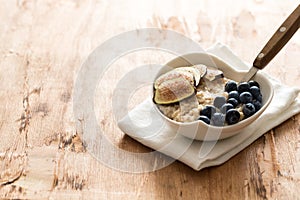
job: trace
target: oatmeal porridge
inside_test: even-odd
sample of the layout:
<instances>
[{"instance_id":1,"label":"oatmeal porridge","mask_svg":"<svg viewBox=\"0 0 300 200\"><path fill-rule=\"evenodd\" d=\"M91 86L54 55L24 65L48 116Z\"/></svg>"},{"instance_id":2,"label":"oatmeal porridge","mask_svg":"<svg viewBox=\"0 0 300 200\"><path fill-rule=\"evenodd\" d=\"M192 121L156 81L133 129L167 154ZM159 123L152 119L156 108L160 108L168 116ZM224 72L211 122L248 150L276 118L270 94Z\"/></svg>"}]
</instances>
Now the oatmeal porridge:
<instances>
[{"instance_id":1,"label":"oatmeal porridge","mask_svg":"<svg viewBox=\"0 0 300 200\"><path fill-rule=\"evenodd\" d=\"M252 115L260 109L262 105L262 97L258 83L254 81L239 83L224 77L222 71L202 65L190 66L192 67L177 68L161 76L156 80L154 88L154 101L157 105L160 111L167 117L178 122L190 122L200 120L208 124L219 126L234 124Z\"/></svg>"}]
</instances>

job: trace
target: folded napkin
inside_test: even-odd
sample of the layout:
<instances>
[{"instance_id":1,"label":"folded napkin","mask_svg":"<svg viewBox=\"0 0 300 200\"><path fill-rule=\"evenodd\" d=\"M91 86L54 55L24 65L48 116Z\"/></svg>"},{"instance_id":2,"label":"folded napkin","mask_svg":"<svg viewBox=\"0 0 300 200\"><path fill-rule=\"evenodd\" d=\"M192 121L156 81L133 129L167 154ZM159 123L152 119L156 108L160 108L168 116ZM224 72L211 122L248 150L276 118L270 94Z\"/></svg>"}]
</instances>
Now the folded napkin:
<instances>
[{"instance_id":1,"label":"folded napkin","mask_svg":"<svg viewBox=\"0 0 300 200\"><path fill-rule=\"evenodd\" d=\"M194 141L179 134L175 134L177 129L167 124L155 108L150 97L132 110L123 118L117 123L122 131L141 143L149 147L180 161L196 170L200 170L206 167L218 165L223 163L235 155L253 142L265 133L294 115L300 112L300 101L297 97L300 91L300 89L284 85L265 73L261 72L272 82L274 89L274 96L270 104L260 117L245 129L238 134L232 137L214 142ZM221 58L230 65L240 69L249 69L249 67L242 61L225 45L218 43L206 51Z\"/></svg>"}]
</instances>

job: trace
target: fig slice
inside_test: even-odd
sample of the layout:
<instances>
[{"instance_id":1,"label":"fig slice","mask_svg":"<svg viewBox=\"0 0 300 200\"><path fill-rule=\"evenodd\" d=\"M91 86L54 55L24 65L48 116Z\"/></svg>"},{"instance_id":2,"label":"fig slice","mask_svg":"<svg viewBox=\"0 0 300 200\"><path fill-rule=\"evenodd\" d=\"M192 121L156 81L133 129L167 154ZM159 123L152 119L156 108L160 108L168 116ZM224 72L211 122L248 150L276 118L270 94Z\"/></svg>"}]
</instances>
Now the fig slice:
<instances>
[{"instance_id":1,"label":"fig slice","mask_svg":"<svg viewBox=\"0 0 300 200\"><path fill-rule=\"evenodd\" d=\"M200 82L201 78L205 76L207 72L207 67L205 65L201 64L197 65L194 65L192 68L196 69L197 73L195 74L194 75L195 82L195 86L198 86Z\"/></svg>"},{"instance_id":2,"label":"fig slice","mask_svg":"<svg viewBox=\"0 0 300 200\"><path fill-rule=\"evenodd\" d=\"M154 84L155 93L154 94L154 101L158 104L168 104L178 102L196 93L195 87L200 83L201 78L205 75L207 71L207 67L204 65L193 65L195 66L183 67L179 67L172 70L164 74L157 78Z\"/></svg>"},{"instance_id":3,"label":"fig slice","mask_svg":"<svg viewBox=\"0 0 300 200\"><path fill-rule=\"evenodd\" d=\"M210 81L212 81L217 79L222 78L224 77L223 72L219 70L216 68L209 67L208 69L207 67L207 72L205 76L203 77L206 79Z\"/></svg>"},{"instance_id":4,"label":"fig slice","mask_svg":"<svg viewBox=\"0 0 300 200\"><path fill-rule=\"evenodd\" d=\"M182 100L194 94L195 94L195 90L194 86L190 84L190 82L182 77L178 77L170 80L165 81L158 86L158 88L156 88L154 98L154 102L158 104L168 104L177 102Z\"/></svg>"},{"instance_id":5,"label":"fig slice","mask_svg":"<svg viewBox=\"0 0 300 200\"><path fill-rule=\"evenodd\" d=\"M164 74L157 78L157 79L154 84L154 87L155 89L159 87L159 85L167 81L181 77L182 78L188 81L192 84L194 83L194 79L193 74L187 71L188 70L180 69L183 67L180 67L172 70Z\"/></svg>"}]
</instances>

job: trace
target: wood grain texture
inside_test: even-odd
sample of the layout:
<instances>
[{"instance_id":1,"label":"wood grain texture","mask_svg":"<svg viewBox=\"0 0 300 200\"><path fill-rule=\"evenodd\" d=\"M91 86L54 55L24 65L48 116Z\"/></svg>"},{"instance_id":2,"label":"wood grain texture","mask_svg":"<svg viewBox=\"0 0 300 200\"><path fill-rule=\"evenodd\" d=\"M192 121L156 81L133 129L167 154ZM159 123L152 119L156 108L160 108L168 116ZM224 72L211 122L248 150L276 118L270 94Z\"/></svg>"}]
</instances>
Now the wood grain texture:
<instances>
[{"instance_id":1,"label":"wood grain texture","mask_svg":"<svg viewBox=\"0 0 300 200\"><path fill-rule=\"evenodd\" d=\"M144 1L72 0L56 1L44 0L8 1L0 0L0 167L0 198L48 199L299 199L300 175L300 113L267 133L241 152L222 165L205 169L199 172L195 171L179 162L175 162L161 170L139 174L121 172L106 166L91 156L80 136L85 127L78 131L75 125L78 119L73 118L73 87L81 64L96 47L117 34L139 28L152 27L175 30L193 39L206 48L218 41L227 44L244 60L251 63L261 48L291 11L297 6L299 2L282 0L274 1L267 0L229 1L225 3L217 0L161 1ZM100 83L104 89L102 93L97 93L95 98L100 100L96 106L98 120L107 137L115 146L131 152L150 152L150 149L138 143L120 131L113 119L111 97L115 85L121 77L136 66L153 63L165 63L173 56L164 52L155 52L148 50L127 55L114 62ZM300 36L298 32L265 70L287 85L300 86ZM128 104L129 109L141 101L148 95L139 89Z\"/></svg>"}]
</instances>

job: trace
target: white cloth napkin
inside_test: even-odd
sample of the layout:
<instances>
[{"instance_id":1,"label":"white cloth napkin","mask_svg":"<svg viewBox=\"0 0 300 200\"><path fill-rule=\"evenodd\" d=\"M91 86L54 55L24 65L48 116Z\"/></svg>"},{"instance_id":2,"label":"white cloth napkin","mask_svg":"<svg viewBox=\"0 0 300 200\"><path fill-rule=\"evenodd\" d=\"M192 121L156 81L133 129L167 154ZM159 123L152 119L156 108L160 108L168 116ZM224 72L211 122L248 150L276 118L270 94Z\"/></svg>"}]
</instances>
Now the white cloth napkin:
<instances>
[{"instance_id":1,"label":"white cloth napkin","mask_svg":"<svg viewBox=\"0 0 300 200\"><path fill-rule=\"evenodd\" d=\"M118 123L121 130L139 142L151 148L161 152L182 162L196 170L200 170L206 167L218 165L223 163L235 155L253 142L269 130L283 122L294 115L300 112L300 101L297 97L300 91L300 89L284 85L268 75L264 73L272 82L274 89L274 96L272 101L268 107L261 116L248 127L235 136L215 142L194 141L179 134L174 136L175 128L165 123L163 118L157 112L150 97L132 110L124 117ZM221 58L230 65L240 69L248 69L249 67L242 61L225 45L219 43L207 50L207 51Z\"/></svg>"}]
</instances>

